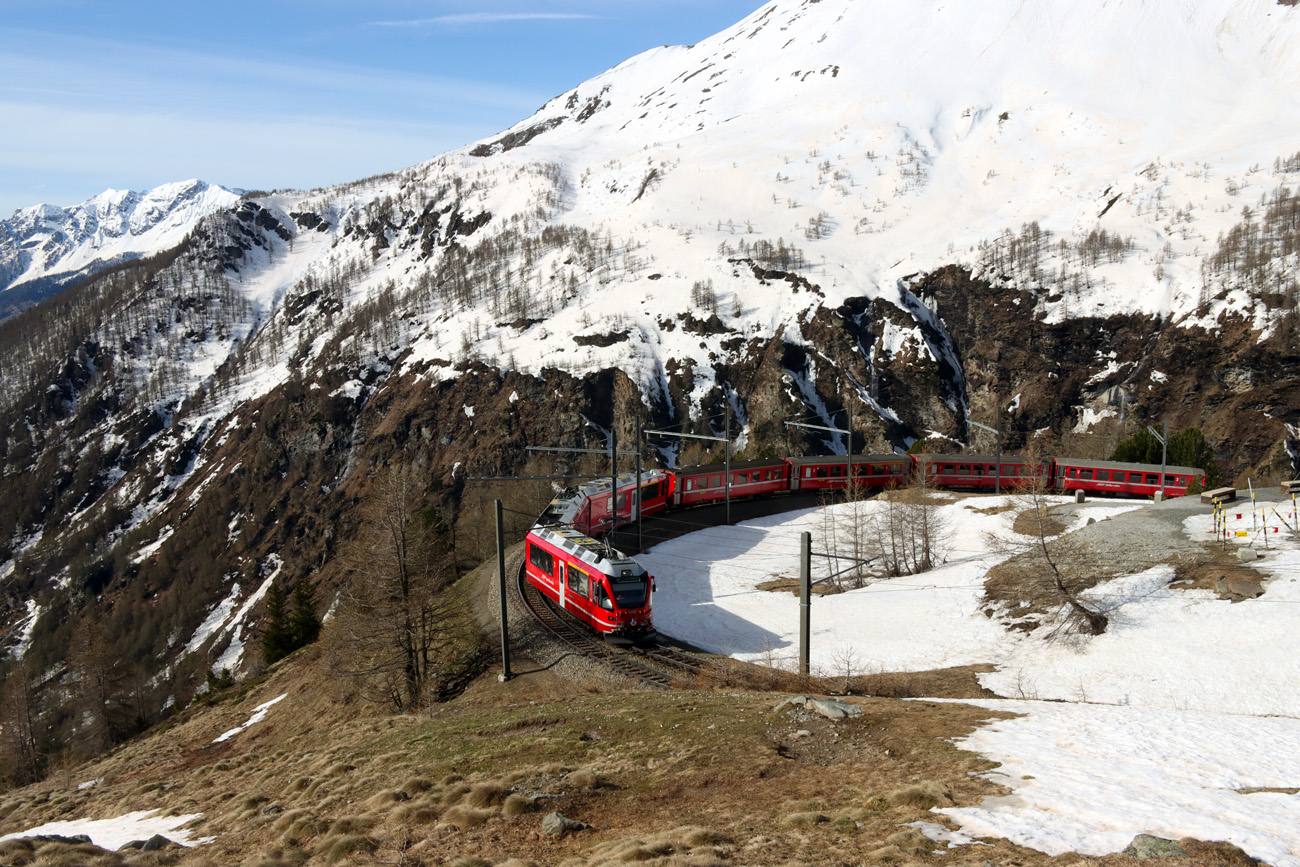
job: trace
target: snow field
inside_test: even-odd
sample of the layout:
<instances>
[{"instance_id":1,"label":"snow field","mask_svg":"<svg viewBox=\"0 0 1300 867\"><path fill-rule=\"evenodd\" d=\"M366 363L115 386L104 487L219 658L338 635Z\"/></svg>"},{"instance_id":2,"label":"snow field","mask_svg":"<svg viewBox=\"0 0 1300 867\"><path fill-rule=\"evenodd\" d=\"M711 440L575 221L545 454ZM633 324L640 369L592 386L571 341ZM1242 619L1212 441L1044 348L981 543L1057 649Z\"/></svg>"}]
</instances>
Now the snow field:
<instances>
[{"instance_id":1,"label":"snow field","mask_svg":"<svg viewBox=\"0 0 1300 867\"><path fill-rule=\"evenodd\" d=\"M1300 720L1154 708L991 700L962 700L968 704L1023 715L1010 720L993 720L957 743L962 749L978 752L1002 765L985 776L1013 790L1009 796L988 798L978 806L935 810L956 822L967 835L1001 837L1055 856L1069 851L1098 856L1122 850L1137 834L1147 833L1175 840L1185 837L1232 843L1275 867L1300 866L1300 796L1279 792L1251 792L1255 789L1294 789L1300 786Z\"/></svg>"},{"instance_id":2,"label":"snow field","mask_svg":"<svg viewBox=\"0 0 1300 867\"><path fill-rule=\"evenodd\" d=\"M1010 631L981 611L982 577L1001 557L990 544L991 537L1009 532L1015 511L992 513L1009 498L971 497L941 507L953 531L949 563L925 575L890 580L812 601L811 659L814 672L829 675L995 663L998 669L980 677L984 686L1013 699L965 702L1022 716L989 723L959 743L1002 764L987 776L1013 790L1009 796L989 798L978 806L940 810L968 836L999 836L1053 855L1071 851L1094 855L1120 851L1139 833L1229 841L1273 865L1300 865L1300 797L1253 789L1300 789L1300 637L1294 628L1300 597L1300 536L1281 530L1264 550L1259 535L1231 537L1228 544L1259 549L1264 596L1232 603L1207 590L1171 590L1172 566L1162 565L1103 583L1082 595L1111 617L1106 634L1089 638L1048 641L1049 625L1028 634ZM798 533L812 531L814 551L826 548L819 536L847 506L832 506L705 530L657 546L639 559L657 578L656 625L669 634L737 658L789 668L797 658L798 602L792 594L757 590L757 584L777 576L797 577ZM1111 503L1077 508L1070 530L1111 517L1107 539L1123 540L1123 513L1149 506ZM1189 539L1211 541L1214 515L1207 508L1182 520L1182 531ZM1250 505L1231 508L1230 520L1250 525ZM1259 505L1292 517L1289 503Z\"/></svg>"}]
</instances>

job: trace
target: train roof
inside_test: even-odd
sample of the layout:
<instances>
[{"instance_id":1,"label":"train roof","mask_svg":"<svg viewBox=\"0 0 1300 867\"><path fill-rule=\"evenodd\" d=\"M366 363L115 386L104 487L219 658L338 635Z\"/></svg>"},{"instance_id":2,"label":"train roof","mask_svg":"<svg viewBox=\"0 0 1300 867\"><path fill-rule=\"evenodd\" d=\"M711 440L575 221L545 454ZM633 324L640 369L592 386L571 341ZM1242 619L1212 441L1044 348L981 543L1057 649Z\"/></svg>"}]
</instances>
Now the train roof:
<instances>
[{"instance_id":1,"label":"train roof","mask_svg":"<svg viewBox=\"0 0 1300 867\"><path fill-rule=\"evenodd\" d=\"M1161 465L1154 464L1091 460L1076 458L1056 458L1057 466L1075 467L1093 469L1100 469L1121 470L1160 473L1162 469ZM1163 470L1167 474L1174 474L1194 476L1204 474L1204 470L1190 467L1171 465L1166 465Z\"/></svg>"},{"instance_id":2,"label":"train roof","mask_svg":"<svg viewBox=\"0 0 1300 867\"><path fill-rule=\"evenodd\" d=\"M571 554L605 574L617 577L639 577L646 574L644 568L629 556L574 529L566 527L548 527L534 526L531 531L533 535Z\"/></svg>"},{"instance_id":3,"label":"train roof","mask_svg":"<svg viewBox=\"0 0 1300 867\"><path fill-rule=\"evenodd\" d=\"M814 464L844 465L851 460L854 465L869 463L888 463L909 460L909 455L889 454L861 454L849 456L799 456L788 458L789 462L795 466L803 466Z\"/></svg>"},{"instance_id":4,"label":"train roof","mask_svg":"<svg viewBox=\"0 0 1300 867\"><path fill-rule=\"evenodd\" d=\"M996 464L1000 458L995 454L919 454L915 456L918 461L953 463L965 463L969 464L978 463ZM1011 463L1016 465L1032 463L1025 455L1004 454L1000 457L1003 464Z\"/></svg>"},{"instance_id":5,"label":"train roof","mask_svg":"<svg viewBox=\"0 0 1300 867\"><path fill-rule=\"evenodd\" d=\"M787 464L786 459L778 458L740 461L732 461L730 467L731 472L743 470L774 468L784 468ZM679 468L675 471L678 476L686 476L705 475L713 473L722 473L726 471L726 465L722 463L711 463L709 464Z\"/></svg>"},{"instance_id":6,"label":"train roof","mask_svg":"<svg viewBox=\"0 0 1300 867\"><path fill-rule=\"evenodd\" d=\"M609 476L602 478L598 478L566 489L552 500L539 518L538 523L544 525L570 525L574 523L588 499L598 494L609 492L612 486ZM667 478L667 472L656 470L644 470L641 474L641 484L647 484ZM618 476L619 489L630 488L636 483L636 473L626 473Z\"/></svg>"}]
</instances>

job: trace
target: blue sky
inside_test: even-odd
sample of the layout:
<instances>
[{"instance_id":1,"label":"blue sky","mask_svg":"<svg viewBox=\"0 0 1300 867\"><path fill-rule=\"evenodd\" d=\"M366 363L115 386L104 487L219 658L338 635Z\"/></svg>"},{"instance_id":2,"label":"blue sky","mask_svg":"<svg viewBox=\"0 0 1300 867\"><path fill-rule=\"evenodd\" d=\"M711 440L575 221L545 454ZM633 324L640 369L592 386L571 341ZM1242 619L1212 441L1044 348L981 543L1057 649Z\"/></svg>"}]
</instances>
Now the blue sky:
<instances>
[{"instance_id":1,"label":"blue sky","mask_svg":"<svg viewBox=\"0 0 1300 867\"><path fill-rule=\"evenodd\" d=\"M555 96L635 54L659 45L696 42L731 25L763 5L763 0L295 0L192 2L187 0L0 0L0 217L39 202L73 205L109 188L143 189L193 177L244 189L325 186L411 165L510 126Z\"/></svg>"}]
</instances>

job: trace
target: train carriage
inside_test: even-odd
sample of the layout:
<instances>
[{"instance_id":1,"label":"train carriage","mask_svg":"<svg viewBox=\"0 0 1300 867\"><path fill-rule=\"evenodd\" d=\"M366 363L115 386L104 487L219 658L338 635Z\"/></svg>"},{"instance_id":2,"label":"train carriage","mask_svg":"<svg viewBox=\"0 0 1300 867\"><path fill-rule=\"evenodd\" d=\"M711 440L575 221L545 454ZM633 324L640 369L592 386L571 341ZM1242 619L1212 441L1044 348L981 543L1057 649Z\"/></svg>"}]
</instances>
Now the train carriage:
<instances>
[{"instance_id":1,"label":"train carriage","mask_svg":"<svg viewBox=\"0 0 1300 867\"><path fill-rule=\"evenodd\" d=\"M790 464L784 459L767 459L731 463L731 480L730 496L734 498L784 492L790 489ZM675 506L698 505L723 501L727 498L726 476L727 468L721 463L680 469L676 471L676 487L671 503Z\"/></svg>"},{"instance_id":2,"label":"train carriage","mask_svg":"<svg viewBox=\"0 0 1300 867\"><path fill-rule=\"evenodd\" d=\"M653 579L637 561L571 528L534 526L526 538L525 567L527 580L562 609L602 634L636 640L652 635L652 601Z\"/></svg>"},{"instance_id":3,"label":"train carriage","mask_svg":"<svg viewBox=\"0 0 1300 867\"><path fill-rule=\"evenodd\" d=\"M611 494L612 484L609 478L597 479L565 490L553 500L538 520L543 525L570 526L588 535L596 535L636 519L635 507L636 503L637 479L634 473L618 476L617 499L611 516ZM674 474L659 470L642 472L639 485L642 515L649 515L668 509L674 488Z\"/></svg>"},{"instance_id":4,"label":"train carriage","mask_svg":"<svg viewBox=\"0 0 1300 867\"><path fill-rule=\"evenodd\" d=\"M884 488L904 486L910 482L913 459L908 455L881 454L877 455L857 455L850 457L793 457L788 459L791 466L791 490L841 489L846 487L846 481L850 476L850 466L855 485L872 488Z\"/></svg>"},{"instance_id":5,"label":"train carriage","mask_svg":"<svg viewBox=\"0 0 1300 867\"><path fill-rule=\"evenodd\" d=\"M999 461L998 455L966 454L961 455L941 454L917 455L918 472L923 472L928 487L986 490L1013 489L1043 480L1050 485L1051 479L1051 464L1036 464L1023 456L1003 455Z\"/></svg>"},{"instance_id":6,"label":"train carriage","mask_svg":"<svg viewBox=\"0 0 1300 867\"><path fill-rule=\"evenodd\" d=\"M1089 492L1136 496L1151 496L1162 489L1166 497L1185 496L1190 485L1204 486L1205 470L1180 466L1165 466L1163 485L1161 481L1162 466L1158 465L1089 460L1074 458L1058 458L1055 462L1055 487L1062 491L1084 490Z\"/></svg>"}]
</instances>

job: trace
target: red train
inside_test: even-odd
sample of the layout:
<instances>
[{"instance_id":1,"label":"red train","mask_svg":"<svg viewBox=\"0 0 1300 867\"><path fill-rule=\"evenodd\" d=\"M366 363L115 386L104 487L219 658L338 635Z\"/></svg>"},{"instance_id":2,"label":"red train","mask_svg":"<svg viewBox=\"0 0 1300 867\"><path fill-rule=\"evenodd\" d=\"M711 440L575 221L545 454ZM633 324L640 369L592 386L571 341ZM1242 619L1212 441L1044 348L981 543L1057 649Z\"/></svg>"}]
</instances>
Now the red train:
<instances>
[{"instance_id":1,"label":"red train","mask_svg":"<svg viewBox=\"0 0 1300 867\"><path fill-rule=\"evenodd\" d=\"M636 561L600 543L576 529L535 525L527 535L525 569L528 580L563 609L602 634L637 638L651 633L651 602L652 578Z\"/></svg>"},{"instance_id":2,"label":"red train","mask_svg":"<svg viewBox=\"0 0 1300 867\"><path fill-rule=\"evenodd\" d=\"M559 606L604 635L637 639L653 634L651 611L652 578L636 561L591 537L635 520L638 499L642 516L670 509L721 502L728 496L738 499L789 492L846 488L849 479L866 488L903 487L921 476L930 487L966 490L1010 490L1033 483L1061 492L1081 490L1101 494L1182 496L1192 484L1204 485L1204 470L1178 466L1165 466L1163 484L1160 466L1062 458L1035 463L1019 456L967 455L887 455L840 457L793 457L737 462L730 465L730 490L727 484L727 469L720 464L643 472L639 482L633 473L618 477L617 491L608 478L565 490L550 503L526 538L526 578Z\"/></svg>"}]
</instances>

